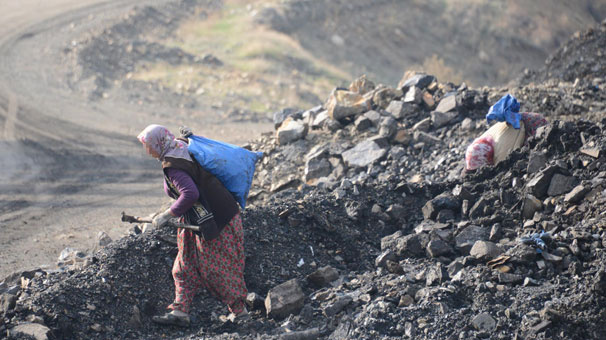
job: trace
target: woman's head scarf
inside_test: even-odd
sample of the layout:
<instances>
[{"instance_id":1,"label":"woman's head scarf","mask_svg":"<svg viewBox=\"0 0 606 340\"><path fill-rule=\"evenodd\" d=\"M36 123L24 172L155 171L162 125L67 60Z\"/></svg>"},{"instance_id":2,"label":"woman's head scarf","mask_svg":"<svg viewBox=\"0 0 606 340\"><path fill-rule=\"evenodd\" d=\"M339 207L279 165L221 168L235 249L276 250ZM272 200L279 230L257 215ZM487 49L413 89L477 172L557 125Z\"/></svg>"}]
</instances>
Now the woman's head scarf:
<instances>
[{"instance_id":1,"label":"woman's head scarf","mask_svg":"<svg viewBox=\"0 0 606 340\"><path fill-rule=\"evenodd\" d=\"M180 140L175 139L175 137L166 127L159 125L153 124L146 127L137 137L141 143L151 148L160 155L159 159L163 161L165 157L179 158L191 161L192 160L188 151L187 145L188 144Z\"/></svg>"}]
</instances>

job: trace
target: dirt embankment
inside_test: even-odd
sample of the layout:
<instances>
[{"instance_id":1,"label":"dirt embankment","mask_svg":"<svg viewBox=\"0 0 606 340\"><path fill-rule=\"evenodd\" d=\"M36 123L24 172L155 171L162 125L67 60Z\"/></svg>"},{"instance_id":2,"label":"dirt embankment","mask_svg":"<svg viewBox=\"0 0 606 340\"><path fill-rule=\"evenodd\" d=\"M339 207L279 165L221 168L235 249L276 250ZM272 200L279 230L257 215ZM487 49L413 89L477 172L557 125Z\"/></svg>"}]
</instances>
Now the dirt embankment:
<instances>
[{"instance_id":1,"label":"dirt embankment","mask_svg":"<svg viewBox=\"0 0 606 340\"><path fill-rule=\"evenodd\" d=\"M307 49L336 65L341 65L353 75L367 74L372 78L391 84L397 82L400 74L406 69L417 68L430 72L443 81L466 82L476 85L493 85L504 84L513 79L526 68L532 69L539 68L547 56L576 31L600 22L606 15L606 5L599 1L581 1L573 3L566 1L493 1L489 2L467 1L402 1L383 0L379 1L295 1L285 1L278 6L263 10L257 21L293 36Z\"/></svg>"}]
</instances>

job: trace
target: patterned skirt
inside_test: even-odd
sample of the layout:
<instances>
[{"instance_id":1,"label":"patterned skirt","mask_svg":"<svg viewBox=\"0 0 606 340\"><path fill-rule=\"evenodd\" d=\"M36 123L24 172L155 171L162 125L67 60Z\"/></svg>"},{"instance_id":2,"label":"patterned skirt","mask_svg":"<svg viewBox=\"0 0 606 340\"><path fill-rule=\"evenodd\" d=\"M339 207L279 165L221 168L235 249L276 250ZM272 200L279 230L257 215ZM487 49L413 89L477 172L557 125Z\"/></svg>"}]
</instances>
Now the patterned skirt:
<instances>
[{"instance_id":1,"label":"patterned skirt","mask_svg":"<svg viewBox=\"0 0 606 340\"><path fill-rule=\"evenodd\" d=\"M179 229L178 234L178 253L173 265L172 272L175 284L175 300L168 308L182 311L188 313L191 307L192 300L199 291L205 288L216 297L227 305L230 312L237 314L243 310L247 292L244 280L244 273L245 255L243 245L243 228L240 214L236 214L227 226L223 229L218 237L210 241L204 241L191 230Z\"/></svg>"}]
</instances>

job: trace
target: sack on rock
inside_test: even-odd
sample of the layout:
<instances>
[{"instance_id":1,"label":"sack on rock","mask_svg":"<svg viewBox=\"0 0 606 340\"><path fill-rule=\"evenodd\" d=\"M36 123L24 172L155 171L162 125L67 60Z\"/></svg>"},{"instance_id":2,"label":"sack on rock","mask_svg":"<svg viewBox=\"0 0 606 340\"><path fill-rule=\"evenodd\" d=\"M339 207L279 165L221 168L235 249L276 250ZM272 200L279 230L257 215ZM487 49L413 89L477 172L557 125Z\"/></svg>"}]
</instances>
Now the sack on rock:
<instances>
[{"instance_id":1,"label":"sack on rock","mask_svg":"<svg viewBox=\"0 0 606 340\"><path fill-rule=\"evenodd\" d=\"M189 141L188 148L189 151L200 165L220 180L227 189L234 195L234 197L243 209L245 208L246 200L251 186L257 160L261 158L263 154L262 152L253 152L238 146L194 135L187 136Z\"/></svg>"}]
</instances>

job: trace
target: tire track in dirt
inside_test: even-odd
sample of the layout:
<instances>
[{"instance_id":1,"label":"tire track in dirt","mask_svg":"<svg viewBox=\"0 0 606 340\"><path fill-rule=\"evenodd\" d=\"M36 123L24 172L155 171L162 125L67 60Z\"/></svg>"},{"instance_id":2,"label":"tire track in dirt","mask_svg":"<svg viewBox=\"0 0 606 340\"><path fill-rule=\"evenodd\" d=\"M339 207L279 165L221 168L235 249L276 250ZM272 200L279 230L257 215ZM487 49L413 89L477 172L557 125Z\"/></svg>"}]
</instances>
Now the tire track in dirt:
<instances>
[{"instance_id":1,"label":"tire track in dirt","mask_svg":"<svg viewBox=\"0 0 606 340\"><path fill-rule=\"evenodd\" d=\"M15 126L15 122L17 118L18 105L16 96L12 93L8 93L8 102L7 113L6 111L3 133L3 138L7 141L11 141L15 140L15 132L14 134Z\"/></svg>"}]
</instances>

